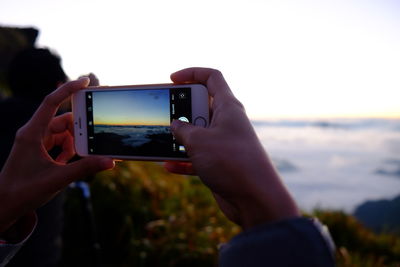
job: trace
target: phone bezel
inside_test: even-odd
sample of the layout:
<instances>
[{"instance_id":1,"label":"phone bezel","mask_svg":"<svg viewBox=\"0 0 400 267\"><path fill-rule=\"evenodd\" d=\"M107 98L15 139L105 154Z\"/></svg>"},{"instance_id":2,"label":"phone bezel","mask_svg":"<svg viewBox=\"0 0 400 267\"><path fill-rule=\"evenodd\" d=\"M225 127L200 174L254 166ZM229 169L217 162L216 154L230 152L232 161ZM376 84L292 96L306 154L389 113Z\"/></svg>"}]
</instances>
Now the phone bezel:
<instances>
[{"instance_id":1,"label":"phone bezel","mask_svg":"<svg viewBox=\"0 0 400 267\"><path fill-rule=\"evenodd\" d=\"M86 89L81 90L75 93L72 97L72 105L75 143L75 149L77 154L84 157L94 155L88 153L87 123L86 102L85 94L87 91L110 90L133 90L156 89L184 88L189 86L191 89L192 118L192 122L195 122L196 118L200 117L204 118L206 123L205 127L209 126L209 98L207 88L201 84L191 84L159 84L137 85L109 86L101 86L89 87ZM112 155L98 155L101 156L110 157L115 159L126 160L160 161L189 161L189 158L183 157L166 157L134 156Z\"/></svg>"}]
</instances>

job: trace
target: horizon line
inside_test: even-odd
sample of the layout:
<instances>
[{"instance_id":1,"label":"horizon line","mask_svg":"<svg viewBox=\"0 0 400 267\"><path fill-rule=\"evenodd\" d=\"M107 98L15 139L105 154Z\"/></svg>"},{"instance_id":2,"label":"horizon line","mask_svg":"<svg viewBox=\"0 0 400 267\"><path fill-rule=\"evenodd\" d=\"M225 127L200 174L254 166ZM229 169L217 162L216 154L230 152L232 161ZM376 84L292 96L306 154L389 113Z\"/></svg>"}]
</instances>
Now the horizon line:
<instances>
[{"instance_id":1,"label":"horizon line","mask_svg":"<svg viewBox=\"0 0 400 267\"><path fill-rule=\"evenodd\" d=\"M306 115L302 116L295 116L297 115L291 116L287 115L267 116L253 116L249 115L249 119L252 120L316 120L337 119L350 119L348 120L357 119L374 119L399 120L400 118L400 114L395 114L397 115L388 115L390 116L379 115L363 116L365 115L360 116L356 115L352 116L342 115L330 115L310 116Z\"/></svg>"}]
</instances>

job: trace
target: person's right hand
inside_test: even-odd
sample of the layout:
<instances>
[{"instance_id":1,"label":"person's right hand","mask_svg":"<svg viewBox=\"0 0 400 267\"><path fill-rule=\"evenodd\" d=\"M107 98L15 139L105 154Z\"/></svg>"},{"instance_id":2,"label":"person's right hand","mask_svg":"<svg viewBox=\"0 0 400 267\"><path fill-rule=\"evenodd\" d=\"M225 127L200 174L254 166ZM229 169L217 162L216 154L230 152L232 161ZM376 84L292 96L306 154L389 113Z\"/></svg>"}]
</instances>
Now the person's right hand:
<instances>
[{"instance_id":1,"label":"person's right hand","mask_svg":"<svg viewBox=\"0 0 400 267\"><path fill-rule=\"evenodd\" d=\"M184 145L193 165L184 163L168 162L165 166L169 171L184 174L197 174L201 179L212 191L220 207L227 217L247 229L258 224L274 221L299 215L296 205L287 191L258 138L249 120L241 103L236 99L219 71L211 69L195 68L190 68L172 74L171 79L176 83L193 82L202 83L208 88L211 99L211 119L209 127L203 128L179 121L173 121L171 128L174 135L180 143Z\"/></svg>"},{"instance_id":2,"label":"person's right hand","mask_svg":"<svg viewBox=\"0 0 400 267\"><path fill-rule=\"evenodd\" d=\"M56 194L74 180L88 176L99 171L112 168L114 164L113 159L101 157L87 157L71 163L67 163L75 153L73 142L72 117L71 113L54 117L61 103L75 92L86 87L89 83L89 78L83 78L65 84L46 97L31 119L22 128L18 130L12 150L0 174L0 234L4 232L20 218L30 213L51 199ZM55 146L60 146L62 150L57 159L53 160L47 152Z\"/></svg>"}]
</instances>

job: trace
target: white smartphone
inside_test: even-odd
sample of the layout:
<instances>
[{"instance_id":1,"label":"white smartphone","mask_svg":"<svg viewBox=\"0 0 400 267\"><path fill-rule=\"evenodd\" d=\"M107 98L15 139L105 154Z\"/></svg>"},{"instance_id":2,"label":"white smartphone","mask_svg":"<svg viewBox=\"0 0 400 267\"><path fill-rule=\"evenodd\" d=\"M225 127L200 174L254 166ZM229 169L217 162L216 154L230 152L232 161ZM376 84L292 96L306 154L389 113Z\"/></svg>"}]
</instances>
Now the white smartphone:
<instances>
[{"instance_id":1,"label":"white smartphone","mask_svg":"<svg viewBox=\"0 0 400 267\"><path fill-rule=\"evenodd\" d=\"M209 100L207 88L200 84L185 84L179 85L169 84L161 85L142 85L106 87L89 87L74 94L72 100L72 105L74 124L75 147L77 154L81 156L96 155L103 155L117 159L163 161L172 160L189 161L184 146L176 141L170 130L170 123L174 120L181 120L202 127L207 127L209 123Z\"/></svg>"}]
</instances>

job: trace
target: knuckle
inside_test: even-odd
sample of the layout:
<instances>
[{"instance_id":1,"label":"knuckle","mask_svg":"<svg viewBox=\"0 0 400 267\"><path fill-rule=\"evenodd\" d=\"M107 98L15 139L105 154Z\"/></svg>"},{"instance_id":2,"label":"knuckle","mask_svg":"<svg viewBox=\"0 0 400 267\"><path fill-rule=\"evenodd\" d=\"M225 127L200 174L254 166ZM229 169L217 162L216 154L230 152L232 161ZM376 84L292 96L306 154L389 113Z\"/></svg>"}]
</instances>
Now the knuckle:
<instances>
[{"instance_id":1,"label":"knuckle","mask_svg":"<svg viewBox=\"0 0 400 267\"><path fill-rule=\"evenodd\" d=\"M243 110L245 110L245 108L241 101L240 102L237 98L233 98L232 101L232 105Z\"/></svg>"},{"instance_id":2,"label":"knuckle","mask_svg":"<svg viewBox=\"0 0 400 267\"><path fill-rule=\"evenodd\" d=\"M31 135L30 136L29 131L26 125L22 127L16 132L15 138L15 142L18 143L27 143L32 141L33 139Z\"/></svg>"},{"instance_id":3,"label":"knuckle","mask_svg":"<svg viewBox=\"0 0 400 267\"><path fill-rule=\"evenodd\" d=\"M54 106L56 105L55 101L54 92L50 94L45 97L43 103L48 106Z\"/></svg>"},{"instance_id":4,"label":"knuckle","mask_svg":"<svg viewBox=\"0 0 400 267\"><path fill-rule=\"evenodd\" d=\"M232 97L221 103L221 109L223 110L227 110L238 109L245 112L245 108L243 104L237 98L233 97Z\"/></svg>"},{"instance_id":5,"label":"knuckle","mask_svg":"<svg viewBox=\"0 0 400 267\"><path fill-rule=\"evenodd\" d=\"M192 130L187 133L185 140L185 148L189 151L195 150L199 142L201 142L203 134L201 134L201 129L195 129L197 130Z\"/></svg>"},{"instance_id":6,"label":"knuckle","mask_svg":"<svg viewBox=\"0 0 400 267\"><path fill-rule=\"evenodd\" d=\"M212 78L219 79L223 78L223 76L222 72L216 69L210 69L211 74L210 77Z\"/></svg>"}]
</instances>

